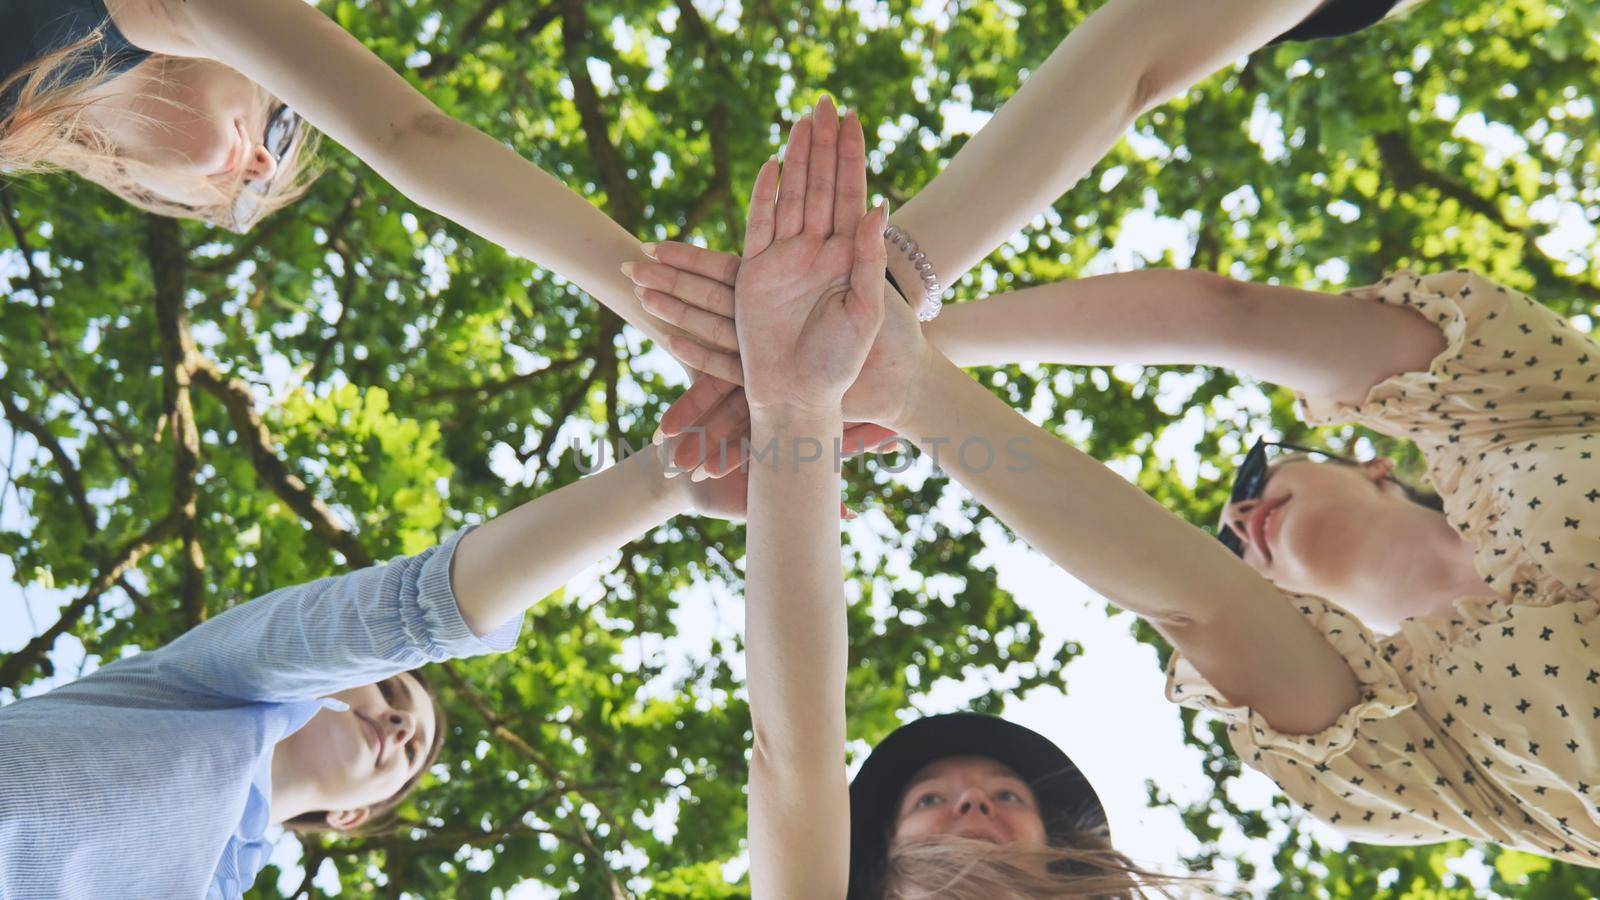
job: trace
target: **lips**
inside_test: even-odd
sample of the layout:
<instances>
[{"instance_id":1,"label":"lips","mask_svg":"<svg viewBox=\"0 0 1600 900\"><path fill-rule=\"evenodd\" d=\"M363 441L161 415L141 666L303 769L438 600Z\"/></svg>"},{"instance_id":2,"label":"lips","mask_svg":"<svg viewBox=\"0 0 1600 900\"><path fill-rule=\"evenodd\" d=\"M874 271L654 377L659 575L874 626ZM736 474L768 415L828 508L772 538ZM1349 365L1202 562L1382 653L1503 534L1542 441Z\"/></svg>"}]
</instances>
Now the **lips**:
<instances>
[{"instance_id":1,"label":"lips","mask_svg":"<svg viewBox=\"0 0 1600 900\"><path fill-rule=\"evenodd\" d=\"M1250 539L1266 559L1269 564L1272 560L1272 555L1270 547L1266 539L1267 518L1286 503L1292 495L1285 495L1274 500L1264 501L1253 510L1247 524Z\"/></svg>"},{"instance_id":2,"label":"lips","mask_svg":"<svg viewBox=\"0 0 1600 900\"><path fill-rule=\"evenodd\" d=\"M984 825L972 825L952 832L955 836L997 844L1006 843L1004 836L999 833L997 829Z\"/></svg>"},{"instance_id":3,"label":"lips","mask_svg":"<svg viewBox=\"0 0 1600 900\"><path fill-rule=\"evenodd\" d=\"M376 725L366 718L358 713L357 717L368 737L369 745L375 754L374 766L381 765L383 749L383 738Z\"/></svg>"}]
</instances>

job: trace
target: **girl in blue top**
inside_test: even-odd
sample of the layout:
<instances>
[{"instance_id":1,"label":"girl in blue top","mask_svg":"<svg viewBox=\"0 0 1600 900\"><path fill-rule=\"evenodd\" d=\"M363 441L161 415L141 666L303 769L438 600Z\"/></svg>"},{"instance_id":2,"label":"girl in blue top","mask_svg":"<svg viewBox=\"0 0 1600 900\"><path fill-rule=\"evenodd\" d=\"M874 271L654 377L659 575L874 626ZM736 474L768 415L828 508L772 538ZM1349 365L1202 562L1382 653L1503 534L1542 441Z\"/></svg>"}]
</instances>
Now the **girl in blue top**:
<instances>
[{"instance_id":1,"label":"girl in blue top","mask_svg":"<svg viewBox=\"0 0 1600 900\"><path fill-rule=\"evenodd\" d=\"M524 611L588 565L676 514L692 511L729 518L743 515L746 486L741 478L699 482L670 477L660 453L644 451L600 473L553 492L413 557L273 592L214 617L161 649L119 660L74 683L0 709L0 900L237 898L249 888L271 852L265 831L277 823L353 829L390 808L413 787L437 751L443 722L425 686L409 671L429 662L513 648Z\"/></svg>"}]
</instances>

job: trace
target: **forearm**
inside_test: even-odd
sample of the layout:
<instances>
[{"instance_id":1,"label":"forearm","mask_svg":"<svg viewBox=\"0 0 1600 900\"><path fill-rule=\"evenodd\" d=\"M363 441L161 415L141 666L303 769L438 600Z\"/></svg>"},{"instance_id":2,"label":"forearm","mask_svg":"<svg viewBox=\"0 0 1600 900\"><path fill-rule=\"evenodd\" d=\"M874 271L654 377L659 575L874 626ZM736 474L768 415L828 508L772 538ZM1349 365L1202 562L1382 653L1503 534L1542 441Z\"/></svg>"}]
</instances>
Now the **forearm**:
<instances>
[{"instance_id":1,"label":"forearm","mask_svg":"<svg viewBox=\"0 0 1600 900\"><path fill-rule=\"evenodd\" d=\"M752 415L751 445L758 451L772 450L775 458L752 458L750 464L746 578L747 582L746 643L751 708L759 751L787 758L814 758L809 748L830 748L833 754L843 747L843 692L846 661L846 634L839 540L838 502L840 477L833 464L831 448L842 427L842 418L778 417L756 411ZM805 455L818 455L815 461L801 461Z\"/></svg>"},{"instance_id":2,"label":"forearm","mask_svg":"<svg viewBox=\"0 0 1600 900\"><path fill-rule=\"evenodd\" d=\"M1025 541L1114 604L1140 615L1162 632L1226 697L1260 711L1276 728L1297 734L1323 729L1359 698L1356 679L1337 651L1295 609L1290 600L1206 534L1184 522L1109 469L1039 429L946 361L927 374L917 414L895 429L931 453L940 440L938 463Z\"/></svg>"},{"instance_id":3,"label":"forearm","mask_svg":"<svg viewBox=\"0 0 1600 900\"><path fill-rule=\"evenodd\" d=\"M688 510L687 477L667 479L659 448L649 447L607 469L526 503L472 531L461 540L451 572L451 582L462 616L475 633L484 634L515 617L591 565L675 515Z\"/></svg>"},{"instance_id":4,"label":"forearm","mask_svg":"<svg viewBox=\"0 0 1600 900\"><path fill-rule=\"evenodd\" d=\"M381 174L414 201L501 246L572 282L651 338L659 341L666 331L660 320L646 314L634 292L634 284L618 269L623 263L645 261L640 242L602 211L555 178L498 141L466 125L445 119L438 134L409 135L403 152L367 160ZM442 171L432 160L450 159L450 166Z\"/></svg>"},{"instance_id":5,"label":"forearm","mask_svg":"<svg viewBox=\"0 0 1600 900\"><path fill-rule=\"evenodd\" d=\"M928 186L905 204L891 219L917 239L946 286L951 285L982 258L1055 201L1097 163L1141 114L1298 23L1323 0L1208 0L1199 3L1168 0L1110 0L1075 29ZM907 290L915 276L907 261L891 253L890 268Z\"/></svg>"},{"instance_id":6,"label":"forearm","mask_svg":"<svg viewBox=\"0 0 1600 900\"><path fill-rule=\"evenodd\" d=\"M921 381L920 398L909 420L892 426L926 453L988 509L1029 544L1114 603L1157 623L1195 620L1209 615L1208 603L1224 598L1203 589L1208 577L1222 584L1241 566L1214 540L1171 514L1139 489L1095 460L1040 429L951 364L937 358ZM1183 560L1182 565L1150 565L1151 560Z\"/></svg>"},{"instance_id":7,"label":"forearm","mask_svg":"<svg viewBox=\"0 0 1600 900\"><path fill-rule=\"evenodd\" d=\"M1228 364L1237 361L1227 352L1229 343L1241 340L1237 327L1242 306L1226 279L1203 272L1176 270L1144 270L1052 283L946 307L941 316L923 327L928 340L953 362L964 368L1032 362L1083 366Z\"/></svg>"},{"instance_id":8,"label":"forearm","mask_svg":"<svg viewBox=\"0 0 1600 900\"><path fill-rule=\"evenodd\" d=\"M962 367L1035 362L1075 365L1205 365L1223 368L1315 397L1354 403L1364 400L1371 386L1396 373L1424 369L1445 344L1440 329L1411 310L1356 297L1239 281L1204 272L1185 270L1145 270L1056 283L950 307L924 330L931 342Z\"/></svg>"},{"instance_id":9,"label":"forearm","mask_svg":"<svg viewBox=\"0 0 1600 900\"><path fill-rule=\"evenodd\" d=\"M776 450L776 458L751 462L746 567L746 635L747 680L754 738L748 807L753 897L841 896L848 849L848 791L844 764L845 720L846 624L839 549L838 478L829 448L841 429L842 417L776 417L758 412L752 416L752 446ZM821 457L808 463L796 459L804 454Z\"/></svg>"},{"instance_id":10,"label":"forearm","mask_svg":"<svg viewBox=\"0 0 1600 900\"><path fill-rule=\"evenodd\" d=\"M617 268L624 262L645 260L636 239L592 204L499 141L446 115L418 90L324 14L298 0L260 0L250 3L197 0L172 6L184 33L207 54L240 71L289 104L321 131L342 144L413 201L573 282L654 339L662 336L661 326L643 313L629 281Z\"/></svg>"}]
</instances>

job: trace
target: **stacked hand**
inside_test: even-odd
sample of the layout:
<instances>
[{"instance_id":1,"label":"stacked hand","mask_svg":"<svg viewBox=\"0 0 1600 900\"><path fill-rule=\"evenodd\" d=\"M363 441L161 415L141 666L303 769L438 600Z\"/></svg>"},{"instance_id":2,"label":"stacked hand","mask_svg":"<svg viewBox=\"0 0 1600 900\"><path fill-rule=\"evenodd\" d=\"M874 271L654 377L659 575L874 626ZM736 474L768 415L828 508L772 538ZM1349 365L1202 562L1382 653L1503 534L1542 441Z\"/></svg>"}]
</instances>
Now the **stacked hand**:
<instances>
[{"instance_id":1,"label":"stacked hand","mask_svg":"<svg viewBox=\"0 0 1600 900\"><path fill-rule=\"evenodd\" d=\"M697 444L709 448L703 470L713 477L735 470L742 459L735 447L750 425L748 405L774 403L808 405L839 386L825 381L861 365L843 397L843 415L857 423L844 431L846 451L865 452L893 438L893 428L912 400L916 372L929 354L912 311L903 301L884 304L882 210L860 216L866 197L865 144L859 121L851 113L841 125L831 103L824 99L814 115L794 126L779 191L774 164L763 166L754 191L744 259L674 242L650 248L655 262L629 266L644 308L702 342L669 337L669 350L710 377L698 380L661 420L663 437L703 428L705 441L680 443L675 462L683 467L699 463ZM870 341L863 366L853 359L852 349L863 335ZM806 382L792 380L800 370L815 370ZM764 297L758 309L746 310L755 296Z\"/></svg>"},{"instance_id":2,"label":"stacked hand","mask_svg":"<svg viewBox=\"0 0 1600 900\"><path fill-rule=\"evenodd\" d=\"M734 323L746 397L753 416L770 409L807 415L838 413L842 396L855 380L883 318L884 247L880 236L885 216L883 208L865 211L864 139L856 116L848 116L843 130L853 137L840 144L840 125L831 103L823 102L814 118L803 118L792 131L780 182L777 160L768 160L757 176L748 216L743 259L735 280Z\"/></svg>"}]
</instances>

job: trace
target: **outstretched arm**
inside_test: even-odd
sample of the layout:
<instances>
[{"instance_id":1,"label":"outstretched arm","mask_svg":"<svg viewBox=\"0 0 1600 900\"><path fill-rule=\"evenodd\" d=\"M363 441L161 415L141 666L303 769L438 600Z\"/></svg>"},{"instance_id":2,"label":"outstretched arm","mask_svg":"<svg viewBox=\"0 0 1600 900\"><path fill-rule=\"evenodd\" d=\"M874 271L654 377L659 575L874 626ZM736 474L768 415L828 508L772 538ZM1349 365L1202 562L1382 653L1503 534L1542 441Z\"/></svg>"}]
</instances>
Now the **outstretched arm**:
<instances>
[{"instance_id":1,"label":"outstretched arm","mask_svg":"<svg viewBox=\"0 0 1600 900\"><path fill-rule=\"evenodd\" d=\"M938 354L931 354L913 384L915 388L902 419L884 423L920 446L993 513L1033 547L1112 602L1149 620L1229 699L1257 710L1276 728L1287 733L1313 733L1327 726L1359 699L1356 678L1342 658L1277 589L1206 534L1175 516L1127 480L1036 426Z\"/></svg>"},{"instance_id":2,"label":"outstretched arm","mask_svg":"<svg viewBox=\"0 0 1600 900\"><path fill-rule=\"evenodd\" d=\"M1323 0L1110 0L1074 29L935 179L890 218L917 240L947 287L1081 179L1126 132L1138 115L1176 95L1229 62L1251 52L1305 19ZM898 282L910 292L918 281L914 270L902 255L890 253L888 263Z\"/></svg>"},{"instance_id":3,"label":"outstretched arm","mask_svg":"<svg viewBox=\"0 0 1600 900\"><path fill-rule=\"evenodd\" d=\"M692 485L686 476L668 479L662 454L652 447L595 475L545 495L423 553L277 591L235 607L201 624L164 648L106 667L133 690L146 678L155 694L175 689L225 702L308 700L381 679L432 661L509 649L515 643L522 613L584 568L672 516L692 509L727 517L743 515L745 483L741 477Z\"/></svg>"},{"instance_id":4,"label":"outstretched arm","mask_svg":"<svg viewBox=\"0 0 1600 900\"><path fill-rule=\"evenodd\" d=\"M1239 281L1204 272L1180 270L1145 270L1050 284L950 307L925 329L929 341L962 367L1006 365L1023 361L1077 365L1209 365L1240 372L1320 398L1359 404L1373 385L1399 372L1424 370L1445 345L1440 329L1412 310L1352 297Z\"/></svg>"},{"instance_id":5,"label":"outstretched arm","mask_svg":"<svg viewBox=\"0 0 1600 900\"><path fill-rule=\"evenodd\" d=\"M448 116L330 18L302 0L113 0L110 7L115 22L136 45L156 52L215 59L242 73L294 108L312 124L350 150L413 201L574 282L653 339L662 337L661 326L644 315L619 264L644 259L636 239L586 200L499 141Z\"/></svg>"},{"instance_id":6,"label":"outstretched arm","mask_svg":"<svg viewBox=\"0 0 1600 900\"><path fill-rule=\"evenodd\" d=\"M753 439L760 455L749 473L746 639L748 684L754 741L749 780L749 833L753 897L843 897L848 880L849 804L844 758L845 727L846 622L836 515L840 477L831 452L843 424L841 397L859 373L883 317L883 210L867 213L864 142L860 125L852 114L841 125L827 100L792 132L779 187L775 162L763 166L752 197L743 263L735 286L737 326Z\"/></svg>"}]
</instances>

